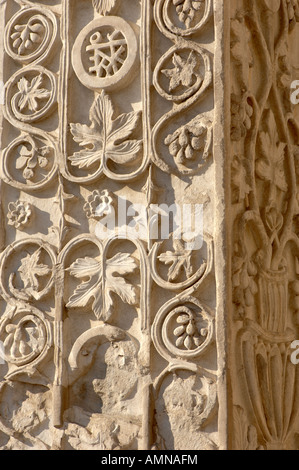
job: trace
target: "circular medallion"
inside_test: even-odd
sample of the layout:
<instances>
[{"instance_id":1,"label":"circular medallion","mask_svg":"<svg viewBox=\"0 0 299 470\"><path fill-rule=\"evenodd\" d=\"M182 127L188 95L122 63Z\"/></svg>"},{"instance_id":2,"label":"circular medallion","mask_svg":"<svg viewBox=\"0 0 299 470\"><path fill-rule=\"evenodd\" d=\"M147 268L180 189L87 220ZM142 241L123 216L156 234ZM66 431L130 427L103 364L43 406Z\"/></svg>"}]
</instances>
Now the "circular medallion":
<instances>
[{"instance_id":1,"label":"circular medallion","mask_svg":"<svg viewBox=\"0 0 299 470\"><path fill-rule=\"evenodd\" d=\"M170 360L173 358L180 358L188 360L197 358L207 347L211 342L214 332L214 322L212 313L207 306L200 303L197 299L190 297L185 300L183 304L179 305L177 299L169 302L159 310L153 324L152 331L153 342L157 350L165 359Z\"/></svg>"},{"instance_id":2,"label":"circular medallion","mask_svg":"<svg viewBox=\"0 0 299 470\"><path fill-rule=\"evenodd\" d=\"M56 79L53 73L41 66L27 67L13 75L6 85L6 101L7 105L6 112L11 119L15 118L19 121L27 123L35 122L46 117L52 111L56 101L57 88Z\"/></svg>"},{"instance_id":3,"label":"circular medallion","mask_svg":"<svg viewBox=\"0 0 299 470\"><path fill-rule=\"evenodd\" d=\"M57 166L55 163L55 144L50 140L48 136L42 137L35 137L23 134L12 142L4 151L0 166L3 180L8 184L16 188L27 191L30 190L38 190L44 187L52 179L56 172Z\"/></svg>"},{"instance_id":4,"label":"circular medallion","mask_svg":"<svg viewBox=\"0 0 299 470\"><path fill-rule=\"evenodd\" d=\"M135 33L131 26L124 20L118 17L103 17L93 21L82 30L75 42L72 53L72 59L73 67L78 78L84 86L95 91L99 91L103 89L110 90L125 87L132 79L134 75L132 72L136 66L138 46Z\"/></svg>"},{"instance_id":5,"label":"circular medallion","mask_svg":"<svg viewBox=\"0 0 299 470\"><path fill-rule=\"evenodd\" d=\"M211 79L210 61L208 55L199 47L191 47L187 45L183 47L174 46L165 54L160 59L155 69L153 79L153 83L158 93L167 100L179 103L188 99L194 95L200 90L205 90Z\"/></svg>"},{"instance_id":6,"label":"circular medallion","mask_svg":"<svg viewBox=\"0 0 299 470\"><path fill-rule=\"evenodd\" d=\"M17 310L12 316L4 318L1 322L0 327L0 334L3 344L3 351L4 359L10 364L21 366L31 363L45 354L51 345L51 332L49 323L45 319L43 313L31 306L29 306Z\"/></svg>"},{"instance_id":7,"label":"circular medallion","mask_svg":"<svg viewBox=\"0 0 299 470\"><path fill-rule=\"evenodd\" d=\"M7 247L3 253L0 260L0 287L3 297L8 301L12 298L25 301L40 300L49 294L53 286L55 276L54 267L56 263L56 257L52 248L46 243L39 239L32 238L17 241Z\"/></svg>"},{"instance_id":8,"label":"circular medallion","mask_svg":"<svg viewBox=\"0 0 299 470\"><path fill-rule=\"evenodd\" d=\"M41 10L38 8L27 8L20 11L11 18L6 27L4 39L4 44L6 52L16 61L27 64L34 62L39 62L46 57L55 40L57 33L57 22L54 14L47 10Z\"/></svg>"}]
</instances>

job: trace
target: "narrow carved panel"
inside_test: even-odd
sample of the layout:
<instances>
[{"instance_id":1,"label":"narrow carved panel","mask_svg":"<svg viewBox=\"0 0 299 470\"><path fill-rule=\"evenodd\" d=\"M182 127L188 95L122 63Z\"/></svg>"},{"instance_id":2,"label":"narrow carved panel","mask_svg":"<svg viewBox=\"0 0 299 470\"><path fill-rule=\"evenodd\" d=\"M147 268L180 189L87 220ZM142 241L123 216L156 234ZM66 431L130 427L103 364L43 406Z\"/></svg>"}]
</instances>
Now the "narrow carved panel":
<instances>
[{"instance_id":1,"label":"narrow carved panel","mask_svg":"<svg viewBox=\"0 0 299 470\"><path fill-rule=\"evenodd\" d=\"M24 0L6 0L0 4L1 63L0 80L4 84L1 111L1 229L0 286L1 300L0 337L3 347L3 362L0 366L0 449L113 450L135 450L140 449L215 450L221 447L218 423L218 356L225 350L217 342L217 307L214 250L216 206L214 148L215 96L214 76L222 71L215 66L215 20L213 0L191 2L172 0L59 0L43 2ZM276 167L288 145L277 145L276 135L268 137L266 128L260 131L261 156L259 165L261 186L273 173L262 145L269 138L277 151ZM279 174L265 218L277 230L272 242L277 243L278 220L274 212L274 196L282 200L288 190L279 167ZM274 283L279 284L279 302L282 308L287 303L284 271L278 263ZM263 303L271 272L267 270L255 285ZM273 328L281 335L282 313L277 312ZM239 204L247 200L251 185L239 191ZM255 100L247 98L247 112L252 111ZM269 126L275 116L268 110ZM235 163L243 168L241 156Z\"/></svg>"},{"instance_id":2,"label":"narrow carved panel","mask_svg":"<svg viewBox=\"0 0 299 470\"><path fill-rule=\"evenodd\" d=\"M291 83L298 78L298 8L298 2L285 0L277 1L251 1L239 0L231 2L231 183L231 190L233 235L232 285L234 312L230 326L232 347L230 352L233 388L232 409L234 429L231 435L231 445L236 449L248 450L267 449L296 449L298 400L298 368L291 359L293 341L298 338L298 321L294 290L298 281L298 232L297 228L298 208L298 183L296 175L298 147L298 133L297 112L291 100Z\"/></svg>"}]
</instances>

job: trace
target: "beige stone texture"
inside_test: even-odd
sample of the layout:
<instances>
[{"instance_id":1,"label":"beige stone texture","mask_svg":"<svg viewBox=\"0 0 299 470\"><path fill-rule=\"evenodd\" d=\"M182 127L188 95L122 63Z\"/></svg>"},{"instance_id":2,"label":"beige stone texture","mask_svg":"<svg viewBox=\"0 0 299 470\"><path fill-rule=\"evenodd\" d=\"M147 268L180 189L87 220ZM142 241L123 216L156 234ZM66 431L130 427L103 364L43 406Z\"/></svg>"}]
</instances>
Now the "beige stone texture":
<instances>
[{"instance_id":1,"label":"beige stone texture","mask_svg":"<svg viewBox=\"0 0 299 470\"><path fill-rule=\"evenodd\" d=\"M299 160L299 107L294 100L299 84L299 1L293 0L0 0L0 441L0 450L275 450L298 449L299 366L294 359L295 340L299 340L299 201L297 192Z\"/></svg>"}]
</instances>

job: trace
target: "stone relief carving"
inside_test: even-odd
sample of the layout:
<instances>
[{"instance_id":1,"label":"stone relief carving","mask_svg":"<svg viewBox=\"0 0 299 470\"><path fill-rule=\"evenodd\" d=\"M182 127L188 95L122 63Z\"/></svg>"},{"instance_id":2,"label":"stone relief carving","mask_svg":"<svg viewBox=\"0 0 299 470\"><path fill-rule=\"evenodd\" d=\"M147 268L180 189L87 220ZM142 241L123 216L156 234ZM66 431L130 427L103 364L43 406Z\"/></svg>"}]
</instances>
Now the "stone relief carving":
<instances>
[{"instance_id":1,"label":"stone relief carving","mask_svg":"<svg viewBox=\"0 0 299 470\"><path fill-rule=\"evenodd\" d=\"M142 144L140 140L136 140L128 139L137 126L140 117L138 113L121 114L117 119L113 119L113 107L109 97L103 93L96 98L90 112L90 119L92 123L91 127L79 124L71 124L71 132L75 141L81 146L87 149L75 153L69 159L72 165L81 168L88 168L100 161L100 170L105 171L109 159L118 164L129 164L136 159L141 149Z\"/></svg>"},{"instance_id":2,"label":"stone relief carving","mask_svg":"<svg viewBox=\"0 0 299 470\"><path fill-rule=\"evenodd\" d=\"M88 16L81 16L82 0L62 0L51 5L28 1L7 0L0 8L5 24L1 75L5 80L3 112L1 116L1 200L7 217L3 225L3 247L0 259L0 282L1 304L0 339L3 343L5 364L1 365L0 402L0 449L134 449L218 449L217 348L215 334L215 280L212 208L214 162L213 157L214 94L213 79L215 36L212 1L138 0L95 0L83 3ZM168 241L162 238L120 236L108 232L104 239L99 237L99 224L122 212L117 205L120 199L144 207L158 233L161 226L159 214L153 212L154 204L197 203L200 187L207 192L203 198L209 211L202 247L191 251L184 239L177 240L173 228ZM123 226L145 228L141 214L130 213ZM265 155L260 167L268 166ZM271 178L274 172L270 168L265 172ZM269 212L268 224L275 216ZM184 418L183 433L179 423Z\"/></svg>"},{"instance_id":3,"label":"stone relief carving","mask_svg":"<svg viewBox=\"0 0 299 470\"><path fill-rule=\"evenodd\" d=\"M8 220L8 224L14 226L16 229L21 230L29 223L32 213L32 209L30 203L19 200L15 202L10 202L8 207L9 211L7 215Z\"/></svg>"},{"instance_id":4,"label":"stone relief carving","mask_svg":"<svg viewBox=\"0 0 299 470\"><path fill-rule=\"evenodd\" d=\"M291 80L295 71L293 57L289 51L296 38L292 35L296 24L298 3L281 0L276 2L234 2L235 12L231 24L232 87L231 119L232 156L232 210L234 223L233 286L235 313L234 317L235 349L241 355L233 361L237 370L243 370L238 389L233 398L235 420L234 433L235 447L244 449L286 449L295 447L297 408L297 390L298 372L290 357L290 345L296 337L297 323L294 318L290 287L297 278L295 263L299 240L293 224L297 214L296 198L297 188L295 165L296 134L291 101L285 99L285 87L280 85L282 73L285 80ZM262 15L266 15L266 21L262 22Z\"/></svg>"},{"instance_id":5,"label":"stone relief carving","mask_svg":"<svg viewBox=\"0 0 299 470\"><path fill-rule=\"evenodd\" d=\"M104 90L112 90L117 88L126 86L128 81L132 79L132 72L136 66L138 45L135 33L131 26L123 18L107 16L108 17L102 17L93 21L83 29L76 40L73 50L72 60L74 69L80 81L90 89L99 91Z\"/></svg>"},{"instance_id":6,"label":"stone relief carving","mask_svg":"<svg viewBox=\"0 0 299 470\"><path fill-rule=\"evenodd\" d=\"M35 6L22 9L13 16L7 23L4 38L4 44L6 52L15 60L23 64L38 63L45 59L49 51L52 47L55 41L57 34L57 19L51 10L41 8Z\"/></svg>"},{"instance_id":7,"label":"stone relief carving","mask_svg":"<svg viewBox=\"0 0 299 470\"><path fill-rule=\"evenodd\" d=\"M245 450L292 449L298 447L298 368L291 362L292 342L298 338L299 282L298 114L290 98L291 83L298 78L297 44L299 15L298 0L232 0L229 6L217 0L58 0L43 3L31 0L6 0L0 4L0 198L0 338L4 363L0 365L0 449L132 450L141 449L213 450L228 447ZM182 231L181 238L168 210L174 204L183 205L204 204L204 229L200 249L190 248L190 233ZM162 235L163 216L171 226L166 240ZM222 211L227 219L224 229L217 223ZM220 196L229 177L230 195ZM230 23L230 42L224 29ZM220 283L226 269L226 288ZM229 81L223 71L230 64ZM232 392L229 401L222 387ZM230 47L230 60L222 54ZM226 321L220 319L222 307Z\"/></svg>"}]
</instances>

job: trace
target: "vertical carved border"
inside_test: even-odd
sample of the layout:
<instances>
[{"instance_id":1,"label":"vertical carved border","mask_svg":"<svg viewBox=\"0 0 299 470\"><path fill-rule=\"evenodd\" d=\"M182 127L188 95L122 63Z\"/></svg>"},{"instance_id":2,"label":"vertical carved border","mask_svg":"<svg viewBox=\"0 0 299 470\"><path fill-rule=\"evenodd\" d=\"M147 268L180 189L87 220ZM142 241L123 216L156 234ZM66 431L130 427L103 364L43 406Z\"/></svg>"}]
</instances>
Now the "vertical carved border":
<instances>
[{"instance_id":1,"label":"vertical carved border","mask_svg":"<svg viewBox=\"0 0 299 470\"><path fill-rule=\"evenodd\" d=\"M298 281L296 262L298 258L298 230L296 226L298 207L296 200L298 192L297 158L298 140L298 128L290 98L290 86L294 72L292 64L291 44L296 40L295 28L299 18L297 1L291 5L287 0L255 2L244 1L234 2L231 21L231 71L234 77L231 83L231 199L232 287L234 311L231 320L231 388L234 388L230 408L233 430L230 446L244 450L286 450L295 446L294 437L298 412L298 368L291 360L291 345L298 333L298 323L294 314L296 307L293 299Z\"/></svg>"},{"instance_id":2,"label":"vertical carved border","mask_svg":"<svg viewBox=\"0 0 299 470\"><path fill-rule=\"evenodd\" d=\"M195 86L176 101L171 112L165 118L171 119L199 104L207 92L213 92L216 103L215 108L204 116L200 113L186 124L190 132L199 128L205 137L203 165L192 169L179 170L163 161L164 153L156 150L157 134L164 118L154 125L151 119L151 94L153 90L152 81L156 79L162 65L159 60L154 75L151 62L152 46L151 29L154 16L153 9L160 9L156 14L157 26L161 26L161 8L164 0L141 0L142 25L140 41L142 90L144 154L142 164L134 174L116 179L118 183L133 182L139 175L148 176L145 191L147 196L148 208L153 201L154 173L158 169L179 177L193 176L214 159L216 178L214 187L216 196L215 226L212 235L205 235L207 257L206 264L185 281L172 284L160 278L155 268L157 249L149 239L148 244L135 243L140 259L141 288L142 292L140 303L141 319L141 334L144 340L149 370L150 366L151 333L158 352L168 363L167 368L151 383L150 375L144 376L142 386L143 406L141 447L148 450L156 442L152 435L153 413L162 382L170 374L183 370L207 379L208 387L207 403L199 418L200 425L204 425L214 418L219 404L218 426L220 448L226 448L226 352L225 295L226 271L224 259L223 241L225 237L225 171L223 160L225 143L223 136L225 97L224 86L225 82L223 44L227 37L225 27L225 6L216 0L206 0L206 12L197 28L177 29L162 24L162 34L171 41L163 59L170 59L172 54L181 50L188 51L190 60L196 53L204 69L203 84L197 77ZM57 19L60 23L61 56L58 83L58 127L53 133L53 149L55 146L55 168L50 178L57 183L56 203L59 207L60 220L56 228L57 242L53 247L37 239L28 239L8 247L1 260L1 266L5 264L7 256L27 242L36 245L49 254L52 264L50 281L44 290L35 294L37 299L52 289L55 294L55 316L52 320L55 373L52 388L52 425L63 432L63 421L65 390L68 384L67 369L67 360L75 367L81 340L101 336L107 331L107 335L121 335L118 329L108 324L93 328L79 337L73 346L67 359L64 341L64 327L65 311L71 301L66 305L64 297L64 282L72 268L66 266L65 261L67 254L84 242L91 243L98 249L105 271L108 250L115 239L110 239L98 244L93 236L83 234L66 242L66 201L73 197L65 192L66 181L83 185L98 182L101 172L83 178L70 175L66 169L66 162L69 157L67 148L68 124L68 104L69 98L68 81L71 64L70 36L70 0L62 0L61 5L53 7ZM167 326L173 316L186 313L192 317L192 307L207 324L203 342L191 351L185 350L181 351L167 339ZM216 277L217 295L216 313L200 300L201 286L209 275ZM212 9L216 33L216 41L213 45L216 55L193 37L210 20ZM151 312L150 292L152 281L168 292L170 299L155 312ZM201 354L211 346L213 353L217 349L217 371L211 372L200 365ZM6 300L19 294L16 290L9 292L2 275L1 285ZM43 131L25 123L22 129L39 137L43 137ZM43 356L49 350L52 336L48 334ZM41 320L43 316L33 307L31 313ZM113 179L114 173L106 171L106 177ZM59 448L59 431L56 432L57 444ZM36 71L43 72L44 68L36 66ZM216 325L216 347L213 339ZM14 126L17 121L11 118L10 123ZM212 146L213 130L215 131L215 140ZM151 315L156 315L151 326ZM205 442L214 447L207 437ZM10 147L3 153L7 157ZM165 155L169 149L165 143Z\"/></svg>"},{"instance_id":3,"label":"vertical carved border","mask_svg":"<svg viewBox=\"0 0 299 470\"><path fill-rule=\"evenodd\" d=\"M227 111L230 101L230 92L229 88L230 78L230 57L229 48L224 45L229 44L230 30L230 0L224 2L214 1L215 29L215 74L214 78L215 102L214 143L215 185L215 265L216 287L216 335L218 370L218 390L219 410L218 414L220 450L227 450L229 434L228 415L228 401L229 397L228 382L228 344L229 332L228 313L231 305L230 290L230 282L229 251L229 241L230 222L228 209L230 205L229 153L229 145L230 127L227 118Z\"/></svg>"}]
</instances>

